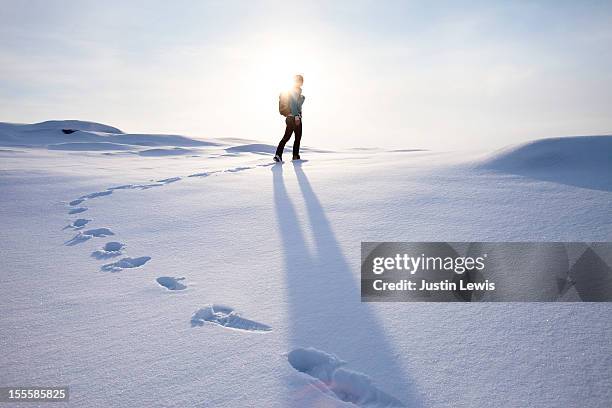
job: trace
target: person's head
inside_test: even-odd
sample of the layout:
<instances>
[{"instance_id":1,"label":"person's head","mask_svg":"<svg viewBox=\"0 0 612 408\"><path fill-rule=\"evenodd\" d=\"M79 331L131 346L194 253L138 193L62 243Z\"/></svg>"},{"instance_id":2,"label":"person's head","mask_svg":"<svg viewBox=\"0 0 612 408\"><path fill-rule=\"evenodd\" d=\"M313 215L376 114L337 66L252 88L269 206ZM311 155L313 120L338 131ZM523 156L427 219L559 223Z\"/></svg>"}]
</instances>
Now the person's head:
<instances>
[{"instance_id":1,"label":"person's head","mask_svg":"<svg viewBox=\"0 0 612 408\"><path fill-rule=\"evenodd\" d=\"M296 74L294 77L294 81L295 87L300 87L303 85L304 79L302 75L300 74Z\"/></svg>"}]
</instances>

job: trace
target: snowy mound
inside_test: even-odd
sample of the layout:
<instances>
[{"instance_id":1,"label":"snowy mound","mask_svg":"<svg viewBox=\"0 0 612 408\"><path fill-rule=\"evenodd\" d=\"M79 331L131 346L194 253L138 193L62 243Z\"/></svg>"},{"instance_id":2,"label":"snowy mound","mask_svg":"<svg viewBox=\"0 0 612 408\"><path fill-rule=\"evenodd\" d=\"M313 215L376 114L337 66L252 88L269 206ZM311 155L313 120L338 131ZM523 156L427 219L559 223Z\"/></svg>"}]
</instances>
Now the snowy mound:
<instances>
[{"instance_id":1,"label":"snowy mound","mask_svg":"<svg viewBox=\"0 0 612 408\"><path fill-rule=\"evenodd\" d=\"M83 142L72 142L67 143L63 143L53 144L48 145L48 150L56 150L79 151L98 151L121 150L129 150L130 146L121 144L101 142L95 142L91 143Z\"/></svg>"},{"instance_id":2,"label":"snowy mound","mask_svg":"<svg viewBox=\"0 0 612 408\"><path fill-rule=\"evenodd\" d=\"M50 121L33 124L22 124L0 123L0 145L5 146L38 147L46 147L52 150L95 151L108 150L138 150L139 146L155 147L160 146L184 147L213 146L218 144L176 135L138 134L127 134L116 128L98 123L73 120L65 120L63 121Z\"/></svg>"},{"instance_id":3,"label":"snowy mound","mask_svg":"<svg viewBox=\"0 0 612 408\"><path fill-rule=\"evenodd\" d=\"M526 157L553 155L558 141L542 141L497 154L485 162L465 164L471 153L451 152L419 154L357 149L328 153L307 152L295 163L288 148L285 164L277 164L252 141L211 139L216 147L174 147L191 139L163 135L134 135L87 130L64 134L61 129L14 131L18 143L48 141L65 149L0 148L0 212L3 216L0 296L2 343L0 384L73 385L74 406L253 407L279 408L294 407L574 407L610 408L612 333L609 296L612 291L612 253L589 242L610 241L612 193L538 181L534 177L582 180L609 177L600 159L580 162L580 148L561 149L562 162L531 163ZM554 249L543 258L523 244L510 254L492 253L491 257L522 272L495 276L524 295L569 303L478 303L467 306L455 303L360 303L360 242L364 240L456 241L450 249L463 257L494 250L487 242L578 241L585 245L546 244ZM96 147L101 141L129 146L130 151L83 153L77 150ZM608 151L599 145L589 157ZM5 125L0 132L4 144L8 137ZM166 143L170 145L149 147L143 143ZM485 241L474 248L465 241ZM603 303L578 304L589 298Z\"/></svg>"},{"instance_id":4,"label":"snowy mound","mask_svg":"<svg viewBox=\"0 0 612 408\"><path fill-rule=\"evenodd\" d=\"M505 149L495 154L479 164L478 168L520 175L538 179L600 190L612 190L612 136L581 136L579 137L570 137L543 139Z\"/></svg>"},{"instance_id":5,"label":"snowy mound","mask_svg":"<svg viewBox=\"0 0 612 408\"><path fill-rule=\"evenodd\" d=\"M18 124L0 123L0 132L6 129L5 128L24 131L52 131L56 130L60 131L63 129L69 129L94 132L99 132L114 133L118 134L123 132L117 128L95 122L82 121L78 120L52 120L33 124Z\"/></svg>"},{"instance_id":6,"label":"snowy mound","mask_svg":"<svg viewBox=\"0 0 612 408\"><path fill-rule=\"evenodd\" d=\"M584 136L580 137L551 138L538 140L507 149L495 155L483 164L487 167L502 170L516 169L533 170L555 170L589 168L596 169L610 169L612 165L612 136Z\"/></svg>"}]
</instances>

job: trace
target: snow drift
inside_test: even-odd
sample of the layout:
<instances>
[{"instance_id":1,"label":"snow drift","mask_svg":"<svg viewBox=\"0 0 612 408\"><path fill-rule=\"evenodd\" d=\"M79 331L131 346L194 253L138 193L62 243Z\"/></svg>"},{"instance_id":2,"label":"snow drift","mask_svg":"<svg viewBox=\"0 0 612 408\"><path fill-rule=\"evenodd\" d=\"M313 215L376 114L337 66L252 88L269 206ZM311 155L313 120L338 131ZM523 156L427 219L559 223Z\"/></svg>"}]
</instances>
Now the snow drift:
<instances>
[{"instance_id":1,"label":"snow drift","mask_svg":"<svg viewBox=\"0 0 612 408\"><path fill-rule=\"evenodd\" d=\"M127 134L114 127L94 122L71 120L58 120L31 124L0 123L0 145L7 146L36 147L46 147L51 150L93 151L108 150L139 150L139 146L154 147L160 146L191 147L216 146L216 143L199 140L177 135L153 134ZM75 131L67 134L65 130Z\"/></svg>"},{"instance_id":2,"label":"snow drift","mask_svg":"<svg viewBox=\"0 0 612 408\"><path fill-rule=\"evenodd\" d=\"M505 149L488 158L477 167L484 169L498 171L549 181L593 189L611 191L612 187L612 136L583 136L541 139Z\"/></svg>"},{"instance_id":3,"label":"snow drift","mask_svg":"<svg viewBox=\"0 0 612 408\"><path fill-rule=\"evenodd\" d=\"M1 384L69 384L72 406L232 407L453 407L519 407L582 406L609 408L612 381L610 303L509 303L450 304L360 303L359 283L360 241L608 241L612 235L609 158L609 137L550 139L508 149L477 162L468 154L360 149L322 154L311 148L302 162L271 163L271 148L255 140L213 139L213 144L181 136L128 134L110 126L81 122L54 121L31 125L0 124L0 145L33 147L1 149L0 214L4 214L0 294ZM612 284L589 287L580 279L584 270L602 270L612 259L595 248L595 254L567 253L575 266L561 283L569 301L586 291L601 300ZM102 143L120 144L118 152L85 151Z\"/></svg>"}]
</instances>

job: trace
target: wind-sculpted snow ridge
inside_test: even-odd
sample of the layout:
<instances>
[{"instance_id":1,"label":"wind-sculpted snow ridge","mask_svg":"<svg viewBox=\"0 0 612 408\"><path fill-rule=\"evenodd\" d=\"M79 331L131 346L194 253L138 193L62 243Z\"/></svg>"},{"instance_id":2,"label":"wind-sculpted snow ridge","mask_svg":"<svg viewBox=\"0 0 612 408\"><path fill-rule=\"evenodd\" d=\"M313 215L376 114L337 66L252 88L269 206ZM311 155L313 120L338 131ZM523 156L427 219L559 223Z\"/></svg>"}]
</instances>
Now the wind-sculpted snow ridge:
<instances>
[{"instance_id":1,"label":"wind-sculpted snow ridge","mask_svg":"<svg viewBox=\"0 0 612 408\"><path fill-rule=\"evenodd\" d=\"M192 154L196 153L197 151L192 149L188 149L177 147L170 148L159 148L149 149L138 152L139 156L151 157L155 157L174 156Z\"/></svg>"},{"instance_id":2,"label":"wind-sculpted snow ridge","mask_svg":"<svg viewBox=\"0 0 612 408\"><path fill-rule=\"evenodd\" d=\"M17 130L28 132L55 131L60 131L63 129L74 129L83 131L111 133L116 134L124 134L121 130L117 128L103 124L95 122L76 120L50 120L47 121L31 124L4 123L0 121L0 134L6 131Z\"/></svg>"},{"instance_id":3,"label":"wind-sculpted snow ridge","mask_svg":"<svg viewBox=\"0 0 612 408\"><path fill-rule=\"evenodd\" d=\"M477 168L513 174L536 179L598 190L612 191L612 136L579 136L577 137L567 137L543 139L504 149L478 163Z\"/></svg>"},{"instance_id":4,"label":"wind-sculpted snow ridge","mask_svg":"<svg viewBox=\"0 0 612 408\"><path fill-rule=\"evenodd\" d=\"M71 143L63 143L51 144L46 147L50 150L55 150L78 151L101 151L124 150L130 150L135 147L127 145L122 144L102 142L73 142Z\"/></svg>"},{"instance_id":5,"label":"wind-sculpted snow ridge","mask_svg":"<svg viewBox=\"0 0 612 408\"><path fill-rule=\"evenodd\" d=\"M402 402L377 388L373 382L367 375L342 368L346 363L334 355L310 347L308 348L298 348L291 351L288 355L288 360L293 368L310 376L320 381L316 386L327 395L334 395L342 401L351 403L360 407L372 408L395 407L406 407ZM328 389L332 393L326 392Z\"/></svg>"},{"instance_id":6,"label":"wind-sculpted snow ridge","mask_svg":"<svg viewBox=\"0 0 612 408\"><path fill-rule=\"evenodd\" d=\"M237 330L257 332L267 332L272 330L271 326L241 317L233 308L221 305L213 304L205 306L194 313L191 319L191 327L202 326L207 323L210 323Z\"/></svg>"},{"instance_id":7,"label":"wind-sculpted snow ridge","mask_svg":"<svg viewBox=\"0 0 612 408\"><path fill-rule=\"evenodd\" d=\"M58 120L32 124L22 124L0 123L0 145L7 146L38 147L46 147L51 150L82 151L111 151L115 150L133 151L144 156L160 156L193 153L192 149L181 149L185 147L197 147L218 146L218 143L194 139L178 135L150 134L127 134L116 128L99 123L73 120ZM152 149L141 151L142 147L159 147L159 149Z\"/></svg>"}]
</instances>

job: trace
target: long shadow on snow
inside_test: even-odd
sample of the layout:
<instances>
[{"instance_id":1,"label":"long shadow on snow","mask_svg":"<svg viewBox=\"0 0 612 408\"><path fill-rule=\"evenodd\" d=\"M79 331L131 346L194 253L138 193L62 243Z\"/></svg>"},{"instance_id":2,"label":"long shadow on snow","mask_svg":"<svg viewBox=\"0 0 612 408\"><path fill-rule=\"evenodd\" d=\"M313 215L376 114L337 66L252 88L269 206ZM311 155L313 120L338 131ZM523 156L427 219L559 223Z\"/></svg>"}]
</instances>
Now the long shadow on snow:
<instances>
[{"instance_id":1,"label":"long shadow on snow","mask_svg":"<svg viewBox=\"0 0 612 408\"><path fill-rule=\"evenodd\" d=\"M386 338L385 331L367 304L360 303L360 290L331 227L324 210L299 163L294 163L294 171L304 200L316 252L310 252L295 209L285 186L282 165L273 166L274 201L284 254L285 271L289 305L289 318L292 325L289 331L291 347L312 347L333 354L348 362L347 368L368 374L379 388L392 394L408 407L422 406L413 384L396 361L398 355ZM367 366L380 367L377 373L367 371Z\"/></svg>"}]
</instances>

